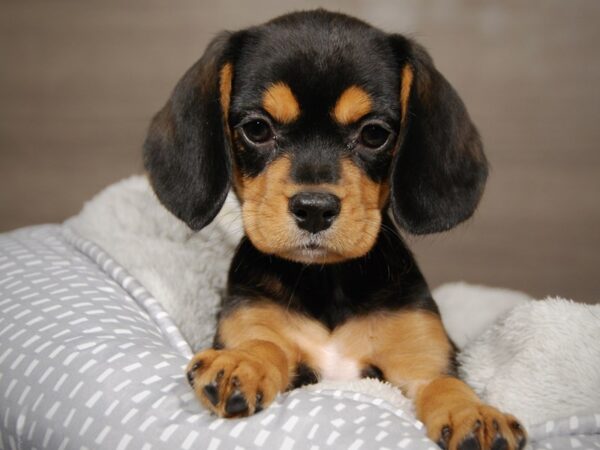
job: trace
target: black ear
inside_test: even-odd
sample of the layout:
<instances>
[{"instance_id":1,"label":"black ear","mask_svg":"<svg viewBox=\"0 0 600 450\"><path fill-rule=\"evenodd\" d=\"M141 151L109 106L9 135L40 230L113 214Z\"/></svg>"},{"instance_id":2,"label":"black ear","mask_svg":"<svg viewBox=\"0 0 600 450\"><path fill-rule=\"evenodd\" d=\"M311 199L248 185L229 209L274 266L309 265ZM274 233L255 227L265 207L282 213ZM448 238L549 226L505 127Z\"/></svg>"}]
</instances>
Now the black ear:
<instances>
[{"instance_id":1,"label":"black ear","mask_svg":"<svg viewBox=\"0 0 600 450\"><path fill-rule=\"evenodd\" d=\"M403 114L400 146L394 159L391 176L391 204L395 220L402 227L413 234L423 234L444 231L469 218L473 213L482 195L488 171L480 137L463 103L454 89L435 67L431 58L423 47L399 35L390 37L401 69L401 107Z\"/></svg>"},{"instance_id":2,"label":"black ear","mask_svg":"<svg viewBox=\"0 0 600 450\"><path fill-rule=\"evenodd\" d=\"M232 167L230 143L228 136L227 117L233 67L228 52L232 38L230 34L224 32L212 41L199 61L195 63L179 81L166 105L156 114L151 123L144 146L144 164L155 192L162 203L174 214L195 230L199 230L212 221L223 205L230 187Z\"/></svg>"}]
</instances>

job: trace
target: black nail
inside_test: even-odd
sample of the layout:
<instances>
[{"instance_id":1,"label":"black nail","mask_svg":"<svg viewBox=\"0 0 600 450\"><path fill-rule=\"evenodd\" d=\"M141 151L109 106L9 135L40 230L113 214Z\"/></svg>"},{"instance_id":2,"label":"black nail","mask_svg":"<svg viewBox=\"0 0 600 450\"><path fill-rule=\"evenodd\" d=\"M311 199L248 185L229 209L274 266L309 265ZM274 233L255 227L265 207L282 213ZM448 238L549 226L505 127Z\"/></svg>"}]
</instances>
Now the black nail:
<instances>
[{"instance_id":1,"label":"black nail","mask_svg":"<svg viewBox=\"0 0 600 450\"><path fill-rule=\"evenodd\" d=\"M442 427L440 438L437 443L439 447L443 449L443 450L447 450L452 431L451 427L448 425L446 425Z\"/></svg>"},{"instance_id":2,"label":"black nail","mask_svg":"<svg viewBox=\"0 0 600 450\"><path fill-rule=\"evenodd\" d=\"M475 435L473 434L469 434L458 446L458 450L481 450L481 447L479 441Z\"/></svg>"},{"instance_id":3,"label":"black nail","mask_svg":"<svg viewBox=\"0 0 600 450\"><path fill-rule=\"evenodd\" d=\"M186 373L188 382L193 389L194 385L194 374L193 370L191 370Z\"/></svg>"},{"instance_id":4,"label":"black nail","mask_svg":"<svg viewBox=\"0 0 600 450\"><path fill-rule=\"evenodd\" d=\"M509 446L507 441L502 435L498 434L497 434L494 439L491 446L491 450L508 450Z\"/></svg>"},{"instance_id":5,"label":"black nail","mask_svg":"<svg viewBox=\"0 0 600 450\"><path fill-rule=\"evenodd\" d=\"M212 382L204 386L203 390L204 394L215 407L219 402L218 385L216 381L212 381Z\"/></svg>"},{"instance_id":6,"label":"black nail","mask_svg":"<svg viewBox=\"0 0 600 450\"><path fill-rule=\"evenodd\" d=\"M248 404L245 397L242 392L236 389L231 395L228 399L225 406L225 410L226 414L231 415L239 414L248 410Z\"/></svg>"},{"instance_id":7,"label":"black nail","mask_svg":"<svg viewBox=\"0 0 600 450\"><path fill-rule=\"evenodd\" d=\"M259 391L258 391L256 395L255 408L255 413L263 410L263 403L262 405L263 397L263 393Z\"/></svg>"}]
</instances>

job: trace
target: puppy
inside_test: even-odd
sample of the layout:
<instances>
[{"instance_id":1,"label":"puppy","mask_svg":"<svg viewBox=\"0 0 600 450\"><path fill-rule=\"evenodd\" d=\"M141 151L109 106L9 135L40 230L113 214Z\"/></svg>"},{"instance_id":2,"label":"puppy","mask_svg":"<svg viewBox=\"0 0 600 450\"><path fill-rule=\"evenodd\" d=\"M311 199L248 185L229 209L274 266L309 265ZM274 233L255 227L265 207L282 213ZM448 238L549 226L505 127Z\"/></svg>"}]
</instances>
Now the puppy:
<instances>
[{"instance_id":1,"label":"puppy","mask_svg":"<svg viewBox=\"0 0 600 450\"><path fill-rule=\"evenodd\" d=\"M526 433L515 418L482 403L467 385L455 377L454 347L445 331L425 280L397 229L420 235L448 230L471 216L481 197L488 171L480 137L457 93L435 67L424 48L402 35L388 34L349 16L319 10L285 15L260 26L216 36L198 62L182 77L164 108L153 118L144 148L145 166L160 202L197 231L214 219L232 187L241 203L245 234L233 259L213 347L195 355L188 368L188 379L201 403L220 417L248 416L269 405L280 392L324 378L345 379L374 376L393 384L414 401L418 417L426 426L429 437L446 449L522 449Z\"/></svg>"}]
</instances>

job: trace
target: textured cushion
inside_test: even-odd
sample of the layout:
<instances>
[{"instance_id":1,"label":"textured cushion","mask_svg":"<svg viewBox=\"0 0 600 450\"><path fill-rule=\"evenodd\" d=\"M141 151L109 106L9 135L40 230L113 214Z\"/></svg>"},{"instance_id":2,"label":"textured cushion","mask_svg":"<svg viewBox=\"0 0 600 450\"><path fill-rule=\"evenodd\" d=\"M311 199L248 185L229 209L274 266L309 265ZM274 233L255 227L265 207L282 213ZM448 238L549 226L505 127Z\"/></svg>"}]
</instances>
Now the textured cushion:
<instances>
[{"instance_id":1,"label":"textured cushion","mask_svg":"<svg viewBox=\"0 0 600 450\"><path fill-rule=\"evenodd\" d=\"M0 448L99 449L230 449L377 448L438 449L425 435L422 424L414 418L411 404L394 388L374 380L335 384L323 383L281 395L271 407L248 419L226 420L214 418L198 404L182 373L192 352L167 313L137 280L98 247L60 226L38 226L0 235ZM600 414L586 414L546 422L529 430L536 448L599 448Z\"/></svg>"},{"instance_id":2,"label":"textured cushion","mask_svg":"<svg viewBox=\"0 0 600 450\"><path fill-rule=\"evenodd\" d=\"M425 438L422 425L411 414L386 401L361 394L322 387L315 390L302 389L280 396L273 406L251 418L242 420L224 420L213 417L199 405L184 377L184 368L192 352L167 315L149 293L98 247L57 226L40 226L21 230L0 236L0 441L2 448L104 448L108 449L193 448L306 448L310 445L343 448L388 448L435 449L433 443Z\"/></svg>"}]
</instances>

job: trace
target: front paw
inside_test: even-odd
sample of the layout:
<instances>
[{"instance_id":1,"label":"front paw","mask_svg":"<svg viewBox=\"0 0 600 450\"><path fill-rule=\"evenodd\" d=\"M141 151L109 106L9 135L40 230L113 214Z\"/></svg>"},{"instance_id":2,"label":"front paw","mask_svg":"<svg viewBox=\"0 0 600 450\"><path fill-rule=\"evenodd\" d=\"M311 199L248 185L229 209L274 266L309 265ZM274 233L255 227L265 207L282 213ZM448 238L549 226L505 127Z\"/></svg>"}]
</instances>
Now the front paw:
<instances>
[{"instance_id":1,"label":"front paw","mask_svg":"<svg viewBox=\"0 0 600 450\"><path fill-rule=\"evenodd\" d=\"M199 400L218 416L230 418L249 416L259 411L270 404L279 392L284 389L282 376L276 366L268 361L261 360L248 351L242 350L219 350L209 349L196 354L189 363L187 370L187 377Z\"/></svg>"},{"instance_id":2,"label":"front paw","mask_svg":"<svg viewBox=\"0 0 600 450\"><path fill-rule=\"evenodd\" d=\"M426 424L428 436L438 444L443 450L522 450L526 443L526 433L523 427L513 415L505 414L490 406L476 403L468 403L460 407L456 407L444 413L435 415Z\"/></svg>"}]
</instances>

